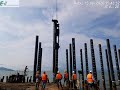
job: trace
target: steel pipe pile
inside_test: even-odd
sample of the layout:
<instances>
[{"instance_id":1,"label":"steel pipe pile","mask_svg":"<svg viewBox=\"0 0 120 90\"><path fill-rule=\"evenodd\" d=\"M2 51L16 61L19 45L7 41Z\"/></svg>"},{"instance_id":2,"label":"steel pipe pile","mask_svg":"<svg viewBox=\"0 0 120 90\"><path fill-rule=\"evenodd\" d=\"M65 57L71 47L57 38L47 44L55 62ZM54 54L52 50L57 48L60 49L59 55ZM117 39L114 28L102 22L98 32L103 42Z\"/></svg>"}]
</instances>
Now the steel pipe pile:
<instances>
[{"instance_id":1,"label":"steel pipe pile","mask_svg":"<svg viewBox=\"0 0 120 90\"><path fill-rule=\"evenodd\" d=\"M73 55L72 53L73 57L73 69L76 74L76 58L75 45L75 38L72 38L72 49Z\"/></svg>"},{"instance_id":2,"label":"steel pipe pile","mask_svg":"<svg viewBox=\"0 0 120 90\"><path fill-rule=\"evenodd\" d=\"M107 46L108 58L110 65L110 71L111 75L112 83L113 88L116 90L116 86L115 79L114 71L112 59L111 51L109 39L107 39L106 42L107 42Z\"/></svg>"},{"instance_id":3,"label":"steel pipe pile","mask_svg":"<svg viewBox=\"0 0 120 90\"><path fill-rule=\"evenodd\" d=\"M33 82L36 82L36 76L35 78L36 72L37 67L36 69L37 66L37 62L38 52L38 48L39 36L36 36L35 49L34 64L33 77Z\"/></svg>"},{"instance_id":4,"label":"steel pipe pile","mask_svg":"<svg viewBox=\"0 0 120 90\"><path fill-rule=\"evenodd\" d=\"M99 52L100 58L101 70L102 79L103 85L103 89L106 90L105 79L104 68L103 61L102 48L100 43L99 46Z\"/></svg>"},{"instance_id":5,"label":"steel pipe pile","mask_svg":"<svg viewBox=\"0 0 120 90\"><path fill-rule=\"evenodd\" d=\"M38 67L37 69L39 72L41 76L41 71L42 59L42 53L41 42L39 42L39 48L38 61Z\"/></svg>"},{"instance_id":6,"label":"steel pipe pile","mask_svg":"<svg viewBox=\"0 0 120 90\"><path fill-rule=\"evenodd\" d=\"M87 43L84 44L85 52L85 58L86 70L86 77L89 72L88 62L88 58L87 47Z\"/></svg>"},{"instance_id":7,"label":"steel pipe pile","mask_svg":"<svg viewBox=\"0 0 120 90\"><path fill-rule=\"evenodd\" d=\"M116 63L117 74L119 83L120 83L120 72L119 68L118 57L116 45L112 46L114 47L114 51Z\"/></svg>"},{"instance_id":8,"label":"steel pipe pile","mask_svg":"<svg viewBox=\"0 0 120 90\"><path fill-rule=\"evenodd\" d=\"M97 76L96 64L95 57L94 48L93 41L94 40L90 39L91 52L92 65L93 73L95 80L98 81Z\"/></svg>"},{"instance_id":9,"label":"steel pipe pile","mask_svg":"<svg viewBox=\"0 0 120 90\"><path fill-rule=\"evenodd\" d=\"M83 60L82 49L80 49L80 57L81 63L82 75L82 86L83 90L84 90L84 71L83 64Z\"/></svg>"}]
</instances>

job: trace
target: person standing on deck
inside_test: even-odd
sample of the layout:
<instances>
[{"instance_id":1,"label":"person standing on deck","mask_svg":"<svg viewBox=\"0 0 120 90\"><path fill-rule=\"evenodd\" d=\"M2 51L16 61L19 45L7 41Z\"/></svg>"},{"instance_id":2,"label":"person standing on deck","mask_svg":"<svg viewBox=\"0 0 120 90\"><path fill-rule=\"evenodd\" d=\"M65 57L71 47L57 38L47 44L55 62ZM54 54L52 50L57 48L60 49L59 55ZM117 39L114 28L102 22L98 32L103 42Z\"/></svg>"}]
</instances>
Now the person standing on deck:
<instances>
[{"instance_id":1,"label":"person standing on deck","mask_svg":"<svg viewBox=\"0 0 120 90\"><path fill-rule=\"evenodd\" d=\"M64 73L64 86L66 86L68 82L68 74L66 70Z\"/></svg>"},{"instance_id":2,"label":"person standing on deck","mask_svg":"<svg viewBox=\"0 0 120 90\"><path fill-rule=\"evenodd\" d=\"M38 70L36 73L36 88L39 88L40 80L40 72Z\"/></svg>"},{"instance_id":3,"label":"person standing on deck","mask_svg":"<svg viewBox=\"0 0 120 90\"><path fill-rule=\"evenodd\" d=\"M73 87L76 88L77 76L73 70L72 74L73 73L72 75Z\"/></svg>"},{"instance_id":4,"label":"person standing on deck","mask_svg":"<svg viewBox=\"0 0 120 90\"><path fill-rule=\"evenodd\" d=\"M28 68L27 65L24 70L24 76L27 76L27 72Z\"/></svg>"},{"instance_id":5,"label":"person standing on deck","mask_svg":"<svg viewBox=\"0 0 120 90\"><path fill-rule=\"evenodd\" d=\"M62 88L61 79L62 81L62 74L58 71L56 75L56 78L58 89L60 84L61 88Z\"/></svg>"},{"instance_id":6,"label":"person standing on deck","mask_svg":"<svg viewBox=\"0 0 120 90\"><path fill-rule=\"evenodd\" d=\"M46 72L44 71L41 77L42 83L42 90L45 90L47 81L47 78L48 80Z\"/></svg>"},{"instance_id":7,"label":"person standing on deck","mask_svg":"<svg viewBox=\"0 0 120 90\"><path fill-rule=\"evenodd\" d=\"M94 86L94 79L92 73L92 72L91 70L87 76L87 81L88 85Z\"/></svg>"}]
</instances>

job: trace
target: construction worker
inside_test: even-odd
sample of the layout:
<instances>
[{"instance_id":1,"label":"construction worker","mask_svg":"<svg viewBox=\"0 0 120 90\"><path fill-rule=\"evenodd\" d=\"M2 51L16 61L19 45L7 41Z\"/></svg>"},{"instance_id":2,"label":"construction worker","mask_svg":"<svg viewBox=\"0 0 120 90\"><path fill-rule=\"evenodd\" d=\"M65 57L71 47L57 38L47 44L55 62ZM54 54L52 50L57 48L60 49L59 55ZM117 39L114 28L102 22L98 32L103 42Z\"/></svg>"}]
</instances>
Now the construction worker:
<instances>
[{"instance_id":1,"label":"construction worker","mask_svg":"<svg viewBox=\"0 0 120 90\"><path fill-rule=\"evenodd\" d=\"M68 85L67 84L69 79L68 78L69 75L68 75L67 71L64 71L64 86ZM67 85L65 85L65 84L66 84Z\"/></svg>"},{"instance_id":2,"label":"construction worker","mask_svg":"<svg viewBox=\"0 0 120 90\"><path fill-rule=\"evenodd\" d=\"M42 83L42 89L44 90L46 86L47 80L47 76L45 71L44 71L41 77Z\"/></svg>"},{"instance_id":3,"label":"construction worker","mask_svg":"<svg viewBox=\"0 0 120 90\"><path fill-rule=\"evenodd\" d=\"M76 87L77 76L73 70L72 74L73 72L72 76L73 86L75 89Z\"/></svg>"},{"instance_id":4,"label":"construction worker","mask_svg":"<svg viewBox=\"0 0 120 90\"><path fill-rule=\"evenodd\" d=\"M27 75L28 70L27 72L28 68L28 67L26 65L24 72L24 76L28 76Z\"/></svg>"},{"instance_id":5,"label":"construction worker","mask_svg":"<svg viewBox=\"0 0 120 90\"><path fill-rule=\"evenodd\" d=\"M62 81L62 74L58 71L56 75L56 79L58 88L59 88L59 83L62 89L61 79Z\"/></svg>"},{"instance_id":6,"label":"construction worker","mask_svg":"<svg viewBox=\"0 0 120 90\"><path fill-rule=\"evenodd\" d=\"M39 88L40 80L40 72L38 70L36 73L36 88Z\"/></svg>"},{"instance_id":7,"label":"construction worker","mask_svg":"<svg viewBox=\"0 0 120 90\"><path fill-rule=\"evenodd\" d=\"M87 82L89 86L90 84L91 88L94 84L94 81L92 73L92 72L91 70L87 76Z\"/></svg>"}]
</instances>

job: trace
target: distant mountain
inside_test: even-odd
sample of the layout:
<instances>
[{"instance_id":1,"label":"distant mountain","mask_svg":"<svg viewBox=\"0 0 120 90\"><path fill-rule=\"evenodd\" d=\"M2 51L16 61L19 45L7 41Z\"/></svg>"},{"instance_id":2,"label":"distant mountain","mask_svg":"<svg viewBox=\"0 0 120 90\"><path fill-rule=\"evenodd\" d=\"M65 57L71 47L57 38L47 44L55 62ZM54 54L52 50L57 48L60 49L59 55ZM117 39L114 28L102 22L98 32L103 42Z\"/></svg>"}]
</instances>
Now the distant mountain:
<instances>
[{"instance_id":1,"label":"distant mountain","mask_svg":"<svg viewBox=\"0 0 120 90\"><path fill-rule=\"evenodd\" d=\"M0 71L15 71L13 70L8 68L2 67L0 67Z\"/></svg>"}]
</instances>

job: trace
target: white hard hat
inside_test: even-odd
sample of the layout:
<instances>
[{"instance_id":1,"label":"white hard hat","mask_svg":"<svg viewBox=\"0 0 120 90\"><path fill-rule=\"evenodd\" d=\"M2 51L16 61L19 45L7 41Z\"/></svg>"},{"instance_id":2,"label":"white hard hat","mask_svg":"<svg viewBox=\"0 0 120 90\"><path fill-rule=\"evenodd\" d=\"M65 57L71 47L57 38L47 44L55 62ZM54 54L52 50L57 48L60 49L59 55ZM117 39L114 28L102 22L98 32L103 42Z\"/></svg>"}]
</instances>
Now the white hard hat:
<instances>
[{"instance_id":1,"label":"white hard hat","mask_svg":"<svg viewBox=\"0 0 120 90\"><path fill-rule=\"evenodd\" d=\"M60 73L58 70L57 73Z\"/></svg>"},{"instance_id":2,"label":"white hard hat","mask_svg":"<svg viewBox=\"0 0 120 90\"><path fill-rule=\"evenodd\" d=\"M92 73L92 71L88 71L91 73Z\"/></svg>"},{"instance_id":3,"label":"white hard hat","mask_svg":"<svg viewBox=\"0 0 120 90\"><path fill-rule=\"evenodd\" d=\"M71 72L74 73L74 71Z\"/></svg>"}]
</instances>

